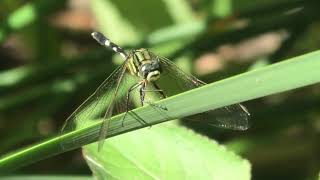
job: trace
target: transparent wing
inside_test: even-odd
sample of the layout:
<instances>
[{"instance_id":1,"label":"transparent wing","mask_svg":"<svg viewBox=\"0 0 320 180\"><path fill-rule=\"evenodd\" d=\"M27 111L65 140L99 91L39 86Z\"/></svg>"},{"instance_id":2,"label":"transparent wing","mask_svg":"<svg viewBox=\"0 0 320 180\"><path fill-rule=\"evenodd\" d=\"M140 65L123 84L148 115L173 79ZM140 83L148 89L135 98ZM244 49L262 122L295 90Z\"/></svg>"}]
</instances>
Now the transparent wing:
<instances>
[{"instance_id":1,"label":"transparent wing","mask_svg":"<svg viewBox=\"0 0 320 180\"><path fill-rule=\"evenodd\" d=\"M108 133L109 121L110 117L113 115L119 114L123 112L128 108L128 111L134 107L126 107L127 104L125 100L127 90L130 85L135 83L131 79L131 75L126 72L126 66L127 60L122 65L117 68L96 90L96 91L83 102L67 119L64 124L62 129L62 133L69 132L78 129L84 128L98 121L103 121L98 135L99 139L99 149L102 147L104 140ZM97 133L89 133L84 135L78 139L74 139L71 145L69 144L65 146L72 146L78 144L86 144L85 141L89 141L97 137Z\"/></svg>"},{"instance_id":2,"label":"transparent wing","mask_svg":"<svg viewBox=\"0 0 320 180\"><path fill-rule=\"evenodd\" d=\"M244 106L239 104L232 105L198 114L186 119L197 120L201 120L201 121L217 127L232 129L237 130L244 130L248 129L249 125L249 118L250 114ZM162 57L158 57L161 63L163 72L162 72L160 80L159 79L159 85L164 89L166 94L170 96L178 93L176 89L179 91L184 91L199 87L200 86L205 85L205 83L193 76L188 74L183 71L170 60ZM169 83L171 84L165 83L160 84L161 83L161 79L165 81L166 77L171 79L169 80L174 80L174 83ZM166 85L168 87L162 87Z\"/></svg>"}]
</instances>

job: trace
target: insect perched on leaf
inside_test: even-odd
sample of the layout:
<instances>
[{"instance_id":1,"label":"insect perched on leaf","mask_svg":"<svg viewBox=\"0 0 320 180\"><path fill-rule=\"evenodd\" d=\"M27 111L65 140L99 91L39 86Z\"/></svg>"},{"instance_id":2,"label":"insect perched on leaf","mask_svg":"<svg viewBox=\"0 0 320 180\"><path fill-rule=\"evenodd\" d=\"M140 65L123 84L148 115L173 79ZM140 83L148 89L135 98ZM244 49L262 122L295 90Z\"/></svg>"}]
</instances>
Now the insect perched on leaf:
<instances>
[{"instance_id":1,"label":"insect perched on leaf","mask_svg":"<svg viewBox=\"0 0 320 180\"><path fill-rule=\"evenodd\" d=\"M77 126L83 126L90 120L99 119L103 121L99 134L99 149L101 148L109 130L110 116L125 112L125 116L135 106L132 106L133 92L137 93L142 107L146 102L146 97L149 93L158 94L162 99L180 92L199 87L206 84L195 77L184 72L171 61L163 57L157 55L144 48L133 50L128 53L107 38L101 32L93 32L91 35L98 43L111 49L123 57L124 62L105 80L91 96L75 110L67 120L63 128L64 131L74 130ZM248 127L249 114L245 107L240 104L236 104L200 113L208 116L204 122L214 126L238 130L246 130ZM174 83L167 84L168 80Z\"/></svg>"}]
</instances>

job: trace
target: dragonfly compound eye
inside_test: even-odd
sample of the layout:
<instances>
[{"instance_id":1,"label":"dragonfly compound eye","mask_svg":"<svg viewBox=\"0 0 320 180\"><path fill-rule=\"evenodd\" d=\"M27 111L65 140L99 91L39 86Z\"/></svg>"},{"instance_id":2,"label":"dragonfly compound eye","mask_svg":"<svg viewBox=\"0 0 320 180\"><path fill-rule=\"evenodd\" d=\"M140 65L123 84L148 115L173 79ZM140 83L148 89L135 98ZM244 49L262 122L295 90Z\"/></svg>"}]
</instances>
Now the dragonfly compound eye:
<instances>
[{"instance_id":1,"label":"dragonfly compound eye","mask_svg":"<svg viewBox=\"0 0 320 180\"><path fill-rule=\"evenodd\" d=\"M156 61L152 62L150 66L151 66L151 71L156 71L156 70L160 72L162 71L160 64L160 62L159 61Z\"/></svg>"},{"instance_id":2,"label":"dragonfly compound eye","mask_svg":"<svg viewBox=\"0 0 320 180\"><path fill-rule=\"evenodd\" d=\"M150 63L148 63L141 65L139 68L139 73L141 77L146 78L148 74L151 70L151 66Z\"/></svg>"}]
</instances>

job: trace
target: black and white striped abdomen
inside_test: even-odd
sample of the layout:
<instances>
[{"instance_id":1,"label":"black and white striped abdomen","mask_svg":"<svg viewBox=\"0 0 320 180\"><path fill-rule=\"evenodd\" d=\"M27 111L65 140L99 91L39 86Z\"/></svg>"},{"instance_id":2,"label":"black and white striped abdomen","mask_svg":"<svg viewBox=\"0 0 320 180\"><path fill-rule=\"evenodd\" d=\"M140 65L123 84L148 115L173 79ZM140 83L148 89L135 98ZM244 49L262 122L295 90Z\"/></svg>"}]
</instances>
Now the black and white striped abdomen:
<instances>
[{"instance_id":1,"label":"black and white striped abdomen","mask_svg":"<svg viewBox=\"0 0 320 180\"><path fill-rule=\"evenodd\" d=\"M101 33L99 32L93 32L92 34L91 32L92 37L100 44L111 48L114 52L119 53L125 60L127 57L127 55L124 50L114 43L112 42Z\"/></svg>"}]
</instances>

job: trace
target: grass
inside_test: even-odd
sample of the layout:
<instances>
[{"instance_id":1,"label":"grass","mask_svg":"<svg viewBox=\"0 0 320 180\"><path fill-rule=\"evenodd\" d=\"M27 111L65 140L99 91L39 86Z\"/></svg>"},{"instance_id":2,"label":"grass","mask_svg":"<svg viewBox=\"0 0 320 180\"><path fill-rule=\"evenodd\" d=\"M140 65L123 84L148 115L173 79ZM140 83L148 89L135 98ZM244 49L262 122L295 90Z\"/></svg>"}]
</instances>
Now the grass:
<instances>
[{"instance_id":1,"label":"grass","mask_svg":"<svg viewBox=\"0 0 320 180\"><path fill-rule=\"evenodd\" d=\"M178 118L182 118L193 114L233 104L258 98L265 96L282 92L309 85L320 82L320 72L318 67L320 67L320 51L316 51L311 53L258 69L203 86L199 88L182 93L157 102L160 105L164 105L168 108L167 115L173 119ZM7 172L19 168L46 158L55 155L78 148L96 141L101 123L99 122L88 127L65 134L56 137L5 156L0 159L0 172ZM107 138L115 136L144 127L132 117L128 117L127 121L129 125L124 127L119 125L122 114L115 116L111 119L110 131ZM146 106L133 110L133 112L144 118L150 125L158 124L167 120L166 117L156 115L152 107ZM254 126L254 113L251 120Z\"/></svg>"}]
</instances>

